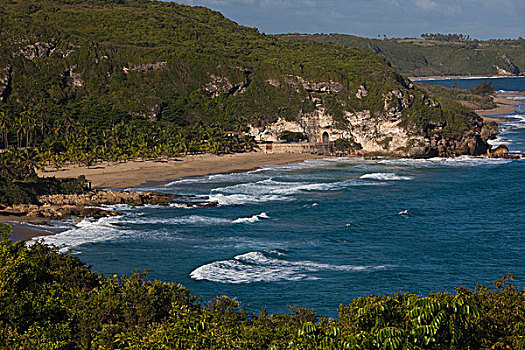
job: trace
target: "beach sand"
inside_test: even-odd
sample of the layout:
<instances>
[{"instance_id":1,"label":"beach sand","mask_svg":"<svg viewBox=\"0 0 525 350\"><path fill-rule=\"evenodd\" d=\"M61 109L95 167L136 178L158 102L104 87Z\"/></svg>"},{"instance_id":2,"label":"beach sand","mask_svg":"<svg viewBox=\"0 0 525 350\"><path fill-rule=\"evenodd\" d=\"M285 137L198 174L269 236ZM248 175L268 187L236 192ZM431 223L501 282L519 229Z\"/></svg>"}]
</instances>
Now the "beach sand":
<instances>
[{"instance_id":1,"label":"beach sand","mask_svg":"<svg viewBox=\"0 0 525 350\"><path fill-rule=\"evenodd\" d=\"M57 233L46 229L46 227L44 226L31 225L26 223L18 222L9 222L8 224L12 226L12 230L11 239L13 242L22 241L26 241L30 240L35 237L37 237L56 234Z\"/></svg>"},{"instance_id":2,"label":"beach sand","mask_svg":"<svg viewBox=\"0 0 525 350\"><path fill-rule=\"evenodd\" d=\"M499 106L491 109L479 110L475 110L476 113L483 117L487 116L504 114L508 114L514 112L516 108L512 105L517 105L517 101L508 98L500 97L495 97L494 102Z\"/></svg>"},{"instance_id":3,"label":"beach sand","mask_svg":"<svg viewBox=\"0 0 525 350\"><path fill-rule=\"evenodd\" d=\"M239 172L253 170L265 165L276 165L301 162L307 159L320 158L321 156L312 154L294 153L266 154L261 152L242 153L222 155L203 154L199 155L184 156L174 160L155 161L151 160L143 161L131 161L120 163L101 163L91 167L70 165L58 170L39 172L38 176L59 178L84 176L92 182L92 187L100 189L109 188L124 188L135 187L150 181L156 182L185 177L200 176L211 174Z\"/></svg>"}]
</instances>

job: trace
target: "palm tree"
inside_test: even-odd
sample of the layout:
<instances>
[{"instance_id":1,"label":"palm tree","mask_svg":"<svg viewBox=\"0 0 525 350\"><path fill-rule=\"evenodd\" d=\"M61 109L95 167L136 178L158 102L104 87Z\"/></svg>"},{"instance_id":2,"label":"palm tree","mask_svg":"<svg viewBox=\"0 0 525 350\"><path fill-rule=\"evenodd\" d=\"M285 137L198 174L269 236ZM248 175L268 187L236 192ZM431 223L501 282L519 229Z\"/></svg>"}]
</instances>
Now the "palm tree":
<instances>
[{"instance_id":1,"label":"palm tree","mask_svg":"<svg viewBox=\"0 0 525 350\"><path fill-rule=\"evenodd\" d=\"M20 134L25 132L26 129L25 128L24 118L20 117L22 116L18 116L15 118L15 122L14 125L17 136L17 143L19 150L22 146L21 145L21 141Z\"/></svg>"},{"instance_id":2,"label":"palm tree","mask_svg":"<svg viewBox=\"0 0 525 350\"><path fill-rule=\"evenodd\" d=\"M9 116L6 112L2 111L0 111L0 131L2 135L4 142L3 140L4 147L5 149L9 148L8 138L9 122Z\"/></svg>"}]
</instances>

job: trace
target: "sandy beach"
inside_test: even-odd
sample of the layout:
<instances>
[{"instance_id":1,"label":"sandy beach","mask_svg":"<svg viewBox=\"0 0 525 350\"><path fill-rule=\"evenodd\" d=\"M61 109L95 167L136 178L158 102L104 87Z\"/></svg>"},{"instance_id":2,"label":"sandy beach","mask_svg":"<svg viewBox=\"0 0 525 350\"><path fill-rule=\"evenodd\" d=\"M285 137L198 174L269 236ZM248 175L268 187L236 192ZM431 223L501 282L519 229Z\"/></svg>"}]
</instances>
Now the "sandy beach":
<instances>
[{"instance_id":1,"label":"sandy beach","mask_svg":"<svg viewBox=\"0 0 525 350\"><path fill-rule=\"evenodd\" d=\"M70 165L58 170L39 172L38 176L59 178L84 176L92 181L92 187L97 189L112 188L124 188L135 187L148 182L160 182L184 177L201 176L211 174L228 173L253 170L265 165L276 165L299 162L309 159L322 157L314 154L293 153L279 154L266 154L261 152L237 153L235 154L219 155L206 154L185 156L172 160L155 161L151 160L143 161L131 161L120 163L99 163L92 167Z\"/></svg>"},{"instance_id":2,"label":"sandy beach","mask_svg":"<svg viewBox=\"0 0 525 350\"><path fill-rule=\"evenodd\" d=\"M227 173L252 170L267 165L277 165L301 162L307 159L323 157L312 154L267 154L260 152L245 153L222 155L218 156L210 154L194 155L181 157L175 160L157 161L131 161L114 164L103 163L90 167L71 165L58 170L41 172L38 175L50 177L55 176L59 178L85 176L92 181L93 188L124 188L135 187L148 182L163 182L171 179L220 173ZM28 223L37 225L46 223L46 218L30 218L25 216L9 215L0 214L0 223L10 223L13 227L12 241L27 240L41 235L53 234L44 227L40 228L33 225L23 224Z\"/></svg>"},{"instance_id":3,"label":"sandy beach","mask_svg":"<svg viewBox=\"0 0 525 350\"><path fill-rule=\"evenodd\" d=\"M9 225L11 225L13 230L12 232L11 239L14 242L31 240L32 238L37 237L48 235L52 235L56 233L48 230L43 226L30 225L30 224L18 222L9 222Z\"/></svg>"},{"instance_id":4,"label":"sandy beach","mask_svg":"<svg viewBox=\"0 0 525 350\"><path fill-rule=\"evenodd\" d=\"M525 92L506 92L504 93L498 93L494 100L497 105L496 108L481 110L475 110L475 112L481 116L487 121L505 121L508 119L497 117L495 118L487 117L497 115L513 113L516 109L515 105L519 102L510 97L525 96Z\"/></svg>"}]
</instances>

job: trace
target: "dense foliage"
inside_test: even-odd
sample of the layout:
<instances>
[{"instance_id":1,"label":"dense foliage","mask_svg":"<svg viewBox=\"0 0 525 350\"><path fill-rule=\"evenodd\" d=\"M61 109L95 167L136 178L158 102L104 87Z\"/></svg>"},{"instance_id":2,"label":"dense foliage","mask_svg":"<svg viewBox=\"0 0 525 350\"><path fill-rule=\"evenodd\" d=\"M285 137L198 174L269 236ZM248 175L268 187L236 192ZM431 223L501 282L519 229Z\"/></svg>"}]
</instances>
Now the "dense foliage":
<instances>
[{"instance_id":1,"label":"dense foliage","mask_svg":"<svg viewBox=\"0 0 525 350\"><path fill-rule=\"evenodd\" d=\"M409 38L401 39L397 38L381 40L357 37L352 35L334 34L286 34L279 37L293 39L306 39L324 43L332 43L339 46L356 48L372 51L382 55L390 61L394 67L404 74L411 76L462 75L474 75L491 76L500 74L499 68L511 74L519 74L525 72L525 39L507 40L491 40L487 41L469 40L468 36L453 34L448 35L440 34L430 34L422 39Z\"/></svg>"},{"instance_id":2,"label":"dense foliage","mask_svg":"<svg viewBox=\"0 0 525 350\"><path fill-rule=\"evenodd\" d=\"M8 237L10 227L0 226L2 238L0 242L0 349L53 349L525 349L525 289L511 283L512 276L506 276L494 283L494 288L478 285L475 290L460 287L453 293L436 293L424 297L408 294L362 297L340 306L338 320L317 316L313 310L291 307L289 314L269 314L263 309L259 315L244 313L237 301L224 296L202 303L180 285L148 280L145 274L135 274L129 277L109 277L93 272L77 258L67 254L58 253L56 248L39 243L27 246L22 242L13 243Z\"/></svg>"},{"instance_id":3,"label":"dense foliage","mask_svg":"<svg viewBox=\"0 0 525 350\"><path fill-rule=\"evenodd\" d=\"M88 190L88 181L82 176L76 179L74 178L58 179L54 178L38 178L35 171L37 164L38 151L27 148L21 150L14 148L8 151L0 154L0 210L5 206L10 206L14 204L26 204L30 203L34 204L38 204L37 196L48 194L76 194L83 193Z\"/></svg>"}]
</instances>

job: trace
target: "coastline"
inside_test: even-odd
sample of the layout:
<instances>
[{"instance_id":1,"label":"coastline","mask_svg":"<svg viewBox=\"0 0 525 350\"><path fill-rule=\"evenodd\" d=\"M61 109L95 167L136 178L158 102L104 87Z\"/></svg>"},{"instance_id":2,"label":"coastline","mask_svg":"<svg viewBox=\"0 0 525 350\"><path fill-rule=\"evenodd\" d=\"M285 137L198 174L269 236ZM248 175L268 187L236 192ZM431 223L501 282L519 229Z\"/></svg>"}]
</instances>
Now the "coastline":
<instances>
[{"instance_id":1,"label":"coastline","mask_svg":"<svg viewBox=\"0 0 525 350\"><path fill-rule=\"evenodd\" d=\"M493 116L513 113L516 109L516 105L519 104L517 100L512 99L512 97L525 96L525 92L501 92L496 94L494 101L497 105L497 107L491 109L477 110L474 111L479 115L482 116L484 120L489 121L495 121L497 122L506 121L509 120L503 117L498 117L494 118Z\"/></svg>"},{"instance_id":2,"label":"coastline","mask_svg":"<svg viewBox=\"0 0 525 350\"><path fill-rule=\"evenodd\" d=\"M156 161L152 160L138 161L130 161L119 163L98 163L91 167L75 165L69 165L59 170L39 171L38 176L59 178L76 177L84 174L91 182L94 189L116 188L125 189L153 183L166 183L173 179L223 173L230 173L254 170L266 165L278 165L301 162L305 160L326 157L321 155L302 153L264 153L260 151L254 152L220 155L206 154L188 155L173 159ZM0 214L0 222L9 224L13 226L12 241L29 240L38 236L55 234L43 227L37 227L48 222L46 218ZM525 96L525 92L500 92L494 100L498 106L492 109L475 111L487 122L504 122L509 120L502 115L515 112L517 101L511 97Z\"/></svg>"},{"instance_id":3,"label":"coastline","mask_svg":"<svg viewBox=\"0 0 525 350\"><path fill-rule=\"evenodd\" d=\"M56 234L58 232L54 232L45 228L41 225L36 226L31 224L27 222L8 222L7 224L12 225L12 232L10 237L13 242L23 241L27 241L31 240L36 237L38 237Z\"/></svg>"},{"instance_id":4,"label":"coastline","mask_svg":"<svg viewBox=\"0 0 525 350\"><path fill-rule=\"evenodd\" d=\"M248 152L242 153L219 155L208 154L188 155L175 159L156 161L151 160L141 161L129 161L115 164L101 163L97 164L93 167L74 165L69 165L61 169L49 171L39 171L38 175L44 177L54 177L58 178L77 177L84 174L91 181L93 189L117 188L122 189L139 186L149 182L167 182L173 179L223 173L229 173L254 170L266 165L278 165L301 162L308 159L323 158L319 155L303 153L274 153Z\"/></svg>"},{"instance_id":5,"label":"coastline","mask_svg":"<svg viewBox=\"0 0 525 350\"><path fill-rule=\"evenodd\" d=\"M39 172L39 176L60 178L84 175L92 181L93 188L125 188L136 187L147 183L156 182L165 183L172 179L223 173L229 173L254 170L266 165L279 165L302 162L303 160L327 157L313 154L293 153L268 154L260 152L243 153L222 155L203 154L183 156L176 160L158 161L131 161L114 164L97 164L93 167L70 165L62 169L51 171ZM0 213L0 222L11 225L14 229L10 238L14 241L27 241L40 236L56 234L43 227L38 227L49 221L47 218L12 215L7 215Z\"/></svg>"}]
</instances>

